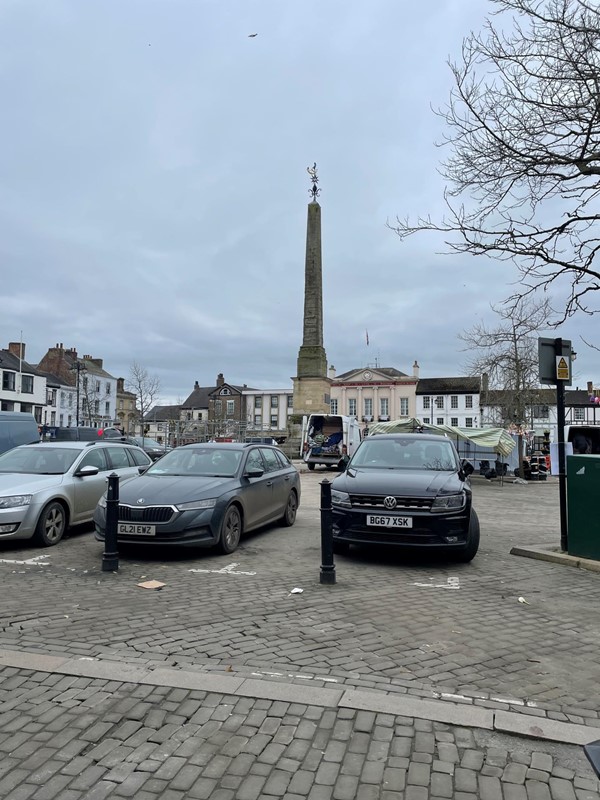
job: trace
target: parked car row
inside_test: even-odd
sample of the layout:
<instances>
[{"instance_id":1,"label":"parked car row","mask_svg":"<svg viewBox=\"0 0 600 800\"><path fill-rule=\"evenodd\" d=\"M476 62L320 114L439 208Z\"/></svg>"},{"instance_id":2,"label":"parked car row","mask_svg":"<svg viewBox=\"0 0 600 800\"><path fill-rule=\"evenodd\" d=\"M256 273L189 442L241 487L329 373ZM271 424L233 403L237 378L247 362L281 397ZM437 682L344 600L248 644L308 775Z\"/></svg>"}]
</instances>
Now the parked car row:
<instances>
[{"instance_id":1,"label":"parked car row","mask_svg":"<svg viewBox=\"0 0 600 800\"><path fill-rule=\"evenodd\" d=\"M116 473L120 477L117 530L118 543L132 545L172 545L215 548L226 554L236 550L244 533L277 521L286 526L294 525L301 495L300 474L278 447L262 443L232 443L214 442L185 445L164 453L156 460L132 439L120 438L85 442L56 442L22 445L0 455L0 539L33 539L42 546L57 544L70 526L94 520L95 537L102 542L106 534L108 474ZM469 562L478 552L480 533L469 480L471 465L460 460L453 444L447 437L419 433L377 435L364 440L331 486L334 551L346 552L350 545L384 545L449 551L456 560Z\"/></svg>"}]
</instances>

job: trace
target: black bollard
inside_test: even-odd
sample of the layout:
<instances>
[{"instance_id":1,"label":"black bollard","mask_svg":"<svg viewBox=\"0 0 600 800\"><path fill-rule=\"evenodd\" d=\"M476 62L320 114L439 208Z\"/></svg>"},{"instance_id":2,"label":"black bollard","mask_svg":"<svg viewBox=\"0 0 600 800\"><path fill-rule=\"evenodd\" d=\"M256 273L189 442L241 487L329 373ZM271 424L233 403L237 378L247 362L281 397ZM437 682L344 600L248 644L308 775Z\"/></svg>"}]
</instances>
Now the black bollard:
<instances>
[{"instance_id":1,"label":"black bollard","mask_svg":"<svg viewBox=\"0 0 600 800\"><path fill-rule=\"evenodd\" d=\"M333 521L331 495L331 483L326 478L320 483L321 489L321 544L322 562L320 570L320 583L325 584L332 585L336 583L335 567L333 549Z\"/></svg>"},{"instance_id":2,"label":"black bollard","mask_svg":"<svg viewBox=\"0 0 600 800\"><path fill-rule=\"evenodd\" d=\"M117 571L119 566L119 559L117 539L119 495L119 477L116 473L112 473L108 478L108 485L106 509L106 521L104 550L102 562L102 571Z\"/></svg>"}]
</instances>

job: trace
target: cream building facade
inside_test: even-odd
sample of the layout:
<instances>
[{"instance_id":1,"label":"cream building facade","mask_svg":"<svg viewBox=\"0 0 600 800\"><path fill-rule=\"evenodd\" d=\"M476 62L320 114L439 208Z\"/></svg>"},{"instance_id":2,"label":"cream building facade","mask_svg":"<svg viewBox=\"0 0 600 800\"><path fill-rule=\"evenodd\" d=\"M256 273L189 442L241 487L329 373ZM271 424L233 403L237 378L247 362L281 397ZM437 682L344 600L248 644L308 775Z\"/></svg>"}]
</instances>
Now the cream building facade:
<instances>
[{"instance_id":1,"label":"cream building facade","mask_svg":"<svg viewBox=\"0 0 600 800\"><path fill-rule=\"evenodd\" d=\"M331 392L330 413L357 417L362 424L363 429L373 422L386 421L397 419L416 417L416 390L419 378L419 364L415 361L411 376L394 368L370 366L353 369L337 376L334 367L330 367Z\"/></svg>"}]
</instances>

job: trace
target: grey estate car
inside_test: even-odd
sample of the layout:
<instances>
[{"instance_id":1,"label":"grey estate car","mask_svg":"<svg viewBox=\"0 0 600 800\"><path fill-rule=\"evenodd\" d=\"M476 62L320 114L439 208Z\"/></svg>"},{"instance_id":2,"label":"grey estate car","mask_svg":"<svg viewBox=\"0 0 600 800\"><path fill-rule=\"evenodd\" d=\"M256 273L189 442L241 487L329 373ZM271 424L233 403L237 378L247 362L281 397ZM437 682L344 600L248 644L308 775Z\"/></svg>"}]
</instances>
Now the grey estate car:
<instances>
[{"instance_id":1,"label":"grey estate car","mask_svg":"<svg viewBox=\"0 0 600 800\"><path fill-rule=\"evenodd\" d=\"M23 445L0 455L0 541L7 539L33 539L37 545L48 546L57 544L69 526L91 521L98 501L106 489L107 476L115 471L122 479L138 476L153 462L140 447L104 441L65 441Z\"/></svg>"},{"instance_id":2,"label":"grey estate car","mask_svg":"<svg viewBox=\"0 0 600 800\"><path fill-rule=\"evenodd\" d=\"M119 543L147 546L168 545L203 547L216 547L221 553L230 554L236 549L244 533L274 522L288 527L294 525L301 492L299 473L279 448L251 443L202 443L182 446L166 454L139 477L119 487L118 525L117 534ZM94 515L97 539L103 541L106 529L106 495L102 496Z\"/></svg>"}]
</instances>

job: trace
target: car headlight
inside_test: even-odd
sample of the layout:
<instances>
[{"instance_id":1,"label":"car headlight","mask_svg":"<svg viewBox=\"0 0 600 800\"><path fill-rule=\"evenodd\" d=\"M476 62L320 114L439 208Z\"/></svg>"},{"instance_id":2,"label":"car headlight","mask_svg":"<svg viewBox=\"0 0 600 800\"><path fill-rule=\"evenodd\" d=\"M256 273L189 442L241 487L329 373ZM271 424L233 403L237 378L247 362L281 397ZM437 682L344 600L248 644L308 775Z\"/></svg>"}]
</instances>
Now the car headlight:
<instances>
[{"instance_id":1,"label":"car headlight","mask_svg":"<svg viewBox=\"0 0 600 800\"><path fill-rule=\"evenodd\" d=\"M345 507L346 508L351 508L350 497L348 493L336 490L332 490L331 495L332 505Z\"/></svg>"},{"instance_id":2,"label":"car headlight","mask_svg":"<svg viewBox=\"0 0 600 800\"><path fill-rule=\"evenodd\" d=\"M208 498L210 499L198 500L185 503L180 503L175 506L179 511L192 510L199 510L213 508L216 504L218 498Z\"/></svg>"},{"instance_id":3,"label":"car headlight","mask_svg":"<svg viewBox=\"0 0 600 800\"><path fill-rule=\"evenodd\" d=\"M18 495L12 496L0 497L0 509L14 508L27 506L31 503L32 497L31 493L26 495Z\"/></svg>"},{"instance_id":4,"label":"car headlight","mask_svg":"<svg viewBox=\"0 0 600 800\"><path fill-rule=\"evenodd\" d=\"M98 502L98 506L102 508L106 508L107 500L107 495L103 494L99 500Z\"/></svg>"},{"instance_id":5,"label":"car headlight","mask_svg":"<svg viewBox=\"0 0 600 800\"><path fill-rule=\"evenodd\" d=\"M450 495L442 495L435 498L433 502L431 510L434 511L455 510L463 508L466 503L466 495L463 491L462 493Z\"/></svg>"}]
</instances>

